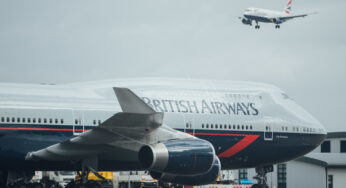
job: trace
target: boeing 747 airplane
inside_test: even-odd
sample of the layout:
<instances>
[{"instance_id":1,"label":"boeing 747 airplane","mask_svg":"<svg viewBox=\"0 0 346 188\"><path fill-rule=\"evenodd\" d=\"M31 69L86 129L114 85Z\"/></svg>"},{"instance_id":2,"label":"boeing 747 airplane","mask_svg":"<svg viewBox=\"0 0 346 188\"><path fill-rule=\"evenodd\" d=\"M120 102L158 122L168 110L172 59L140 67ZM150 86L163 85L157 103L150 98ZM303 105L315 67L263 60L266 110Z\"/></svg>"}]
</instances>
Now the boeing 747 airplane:
<instances>
[{"instance_id":1,"label":"boeing 747 airplane","mask_svg":"<svg viewBox=\"0 0 346 188\"><path fill-rule=\"evenodd\" d=\"M304 17L310 15L308 14L303 14L291 15L291 10L292 0L289 0L284 10L282 11L276 11L258 8L247 8L244 13L243 16L245 17L238 17L243 20L242 21L243 24L252 26L252 22L255 21L256 25L255 24L255 29L259 29L260 27L259 22L270 23L274 23L276 29L279 29L281 24L287 21L288 20L299 17Z\"/></svg>"},{"instance_id":2,"label":"boeing 747 airplane","mask_svg":"<svg viewBox=\"0 0 346 188\"><path fill-rule=\"evenodd\" d=\"M39 184L28 184L35 171L81 171L82 181L72 182L67 186L71 188L91 187L96 188L100 185L87 181L88 172L98 175L97 171L117 171L148 170L153 178L166 182L189 185L200 185L213 183L217 178L221 169L256 168L258 182L252 188L266 188L266 174L274 169L272 165L291 160L308 153L318 146L326 138L326 131L320 123L279 88L271 85L247 82L173 79L127 79L55 85L29 84L16 84L4 83L0 84L0 163L1 187L8 185L24 188L30 186L43 187Z\"/></svg>"}]
</instances>

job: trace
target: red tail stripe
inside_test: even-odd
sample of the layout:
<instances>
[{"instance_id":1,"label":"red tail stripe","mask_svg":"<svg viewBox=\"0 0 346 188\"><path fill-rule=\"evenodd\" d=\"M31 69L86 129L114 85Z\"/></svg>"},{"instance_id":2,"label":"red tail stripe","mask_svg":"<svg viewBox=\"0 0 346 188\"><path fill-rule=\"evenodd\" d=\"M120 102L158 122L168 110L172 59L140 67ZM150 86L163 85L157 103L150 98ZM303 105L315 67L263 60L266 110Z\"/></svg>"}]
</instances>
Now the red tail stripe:
<instances>
[{"instance_id":1,"label":"red tail stripe","mask_svg":"<svg viewBox=\"0 0 346 188\"><path fill-rule=\"evenodd\" d=\"M287 4L287 6L291 5L292 1L293 0L290 0Z\"/></svg>"}]
</instances>

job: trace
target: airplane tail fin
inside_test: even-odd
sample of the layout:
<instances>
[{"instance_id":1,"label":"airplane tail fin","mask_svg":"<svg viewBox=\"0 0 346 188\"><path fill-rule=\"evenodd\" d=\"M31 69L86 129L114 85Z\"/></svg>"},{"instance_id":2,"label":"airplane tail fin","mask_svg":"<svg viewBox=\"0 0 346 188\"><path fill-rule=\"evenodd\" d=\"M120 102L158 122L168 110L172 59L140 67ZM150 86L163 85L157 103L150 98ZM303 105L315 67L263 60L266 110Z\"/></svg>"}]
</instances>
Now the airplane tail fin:
<instances>
[{"instance_id":1,"label":"airplane tail fin","mask_svg":"<svg viewBox=\"0 0 346 188\"><path fill-rule=\"evenodd\" d=\"M287 3L285 8L284 11L286 14L290 14L291 10L292 0L289 0Z\"/></svg>"}]
</instances>

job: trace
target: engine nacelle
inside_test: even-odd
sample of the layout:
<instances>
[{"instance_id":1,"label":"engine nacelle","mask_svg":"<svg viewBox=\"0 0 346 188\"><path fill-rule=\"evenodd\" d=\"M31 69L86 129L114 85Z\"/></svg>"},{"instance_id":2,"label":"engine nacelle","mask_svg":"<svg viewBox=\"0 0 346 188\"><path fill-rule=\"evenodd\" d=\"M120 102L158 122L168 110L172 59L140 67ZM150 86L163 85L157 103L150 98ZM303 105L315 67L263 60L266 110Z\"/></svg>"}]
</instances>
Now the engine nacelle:
<instances>
[{"instance_id":1,"label":"engine nacelle","mask_svg":"<svg viewBox=\"0 0 346 188\"><path fill-rule=\"evenodd\" d=\"M279 18L274 18L273 21L273 23L277 24L281 24L283 21Z\"/></svg>"},{"instance_id":2,"label":"engine nacelle","mask_svg":"<svg viewBox=\"0 0 346 188\"><path fill-rule=\"evenodd\" d=\"M151 145L147 145L142 147L139 152L139 160L143 167L152 171L163 173L186 175L196 175L205 173L209 171L214 164L215 152L213 147L208 141L200 139L180 139L176 140L171 140L161 143Z\"/></svg>"},{"instance_id":3,"label":"engine nacelle","mask_svg":"<svg viewBox=\"0 0 346 188\"><path fill-rule=\"evenodd\" d=\"M157 179L161 181L179 184L188 185L200 185L211 184L216 181L218 177L221 170L221 164L217 156L215 156L214 161L214 163L211 169L207 172L203 174L199 175L185 176L170 174L161 173L153 171L150 171L150 175L155 179Z\"/></svg>"},{"instance_id":4,"label":"engine nacelle","mask_svg":"<svg viewBox=\"0 0 346 188\"><path fill-rule=\"evenodd\" d=\"M242 21L243 24L247 25L251 25L251 20L243 18Z\"/></svg>"}]
</instances>

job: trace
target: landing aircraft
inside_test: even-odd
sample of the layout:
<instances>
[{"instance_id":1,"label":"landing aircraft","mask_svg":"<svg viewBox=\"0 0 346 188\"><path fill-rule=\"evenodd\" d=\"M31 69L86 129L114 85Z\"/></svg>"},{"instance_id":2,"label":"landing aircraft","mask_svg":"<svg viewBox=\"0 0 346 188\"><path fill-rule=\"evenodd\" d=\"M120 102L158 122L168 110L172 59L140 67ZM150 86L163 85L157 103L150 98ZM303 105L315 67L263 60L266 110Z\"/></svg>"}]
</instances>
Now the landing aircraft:
<instances>
[{"instance_id":1,"label":"landing aircraft","mask_svg":"<svg viewBox=\"0 0 346 188\"><path fill-rule=\"evenodd\" d=\"M189 185L200 185L213 183L217 178L221 169L256 168L258 182L252 188L266 188L266 173L273 171L273 165L291 160L310 152L326 138L326 131L316 119L291 99L280 89L271 85L247 82L173 79L153 79L149 78L100 81L54 85L30 84L14 84L4 83L0 84L0 161L2 186L9 185L28 187L28 182L35 171L82 171L82 182L71 182L68 187L99 187L87 181L87 174L91 172L98 176L97 171L127 171L148 170L153 178L166 182Z\"/></svg>"},{"instance_id":2,"label":"landing aircraft","mask_svg":"<svg viewBox=\"0 0 346 188\"><path fill-rule=\"evenodd\" d=\"M255 21L256 25L255 24L255 29L259 29L260 27L261 26L257 23L259 22L270 23L274 23L276 29L279 29L281 24L287 21L288 20L299 17L304 17L309 15L308 13L304 14L301 14L291 15L291 10L292 0L289 0L286 5L285 9L282 11L276 11L258 8L255 8L251 7L246 9L243 15L245 17L238 17L243 20L242 21L243 24L252 26L252 22ZM310 13L312 14L316 13L315 11L314 13Z\"/></svg>"}]
</instances>

